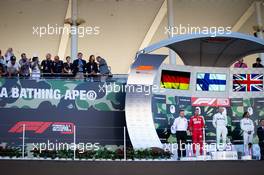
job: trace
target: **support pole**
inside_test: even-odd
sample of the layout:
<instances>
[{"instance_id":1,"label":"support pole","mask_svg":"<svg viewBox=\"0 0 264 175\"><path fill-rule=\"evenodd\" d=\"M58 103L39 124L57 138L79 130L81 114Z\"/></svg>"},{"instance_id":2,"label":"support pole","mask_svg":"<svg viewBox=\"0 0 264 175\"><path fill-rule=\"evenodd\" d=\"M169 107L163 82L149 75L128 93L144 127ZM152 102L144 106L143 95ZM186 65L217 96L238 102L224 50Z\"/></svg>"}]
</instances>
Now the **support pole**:
<instances>
[{"instance_id":1,"label":"support pole","mask_svg":"<svg viewBox=\"0 0 264 175\"><path fill-rule=\"evenodd\" d=\"M206 153L205 142L206 144L205 139L206 135L205 134L205 128L203 128L203 143L202 147L203 151L204 160L206 160Z\"/></svg>"},{"instance_id":2,"label":"support pole","mask_svg":"<svg viewBox=\"0 0 264 175\"><path fill-rule=\"evenodd\" d=\"M76 160L76 127L74 124L73 129L73 136L74 138L73 139L74 147L73 160Z\"/></svg>"},{"instance_id":3,"label":"support pole","mask_svg":"<svg viewBox=\"0 0 264 175\"><path fill-rule=\"evenodd\" d=\"M255 7L255 2L253 2L250 6L239 19L234 25L232 28L232 32L238 32L241 28L253 14L254 13L256 8Z\"/></svg>"},{"instance_id":4,"label":"support pole","mask_svg":"<svg viewBox=\"0 0 264 175\"><path fill-rule=\"evenodd\" d=\"M160 25L160 24L166 15L167 13L167 1L165 0L159 10L157 14L148 31L145 36L145 37L140 46L139 50L142 50L150 44L152 39L153 39L153 37L158 29L158 28Z\"/></svg>"},{"instance_id":5,"label":"support pole","mask_svg":"<svg viewBox=\"0 0 264 175\"><path fill-rule=\"evenodd\" d=\"M78 29L77 22L78 15L77 6L77 1L79 0L72 0L72 26L71 26L73 31L77 31L75 32L71 32L71 56L74 61L77 57L78 41L78 31L77 33Z\"/></svg>"},{"instance_id":6,"label":"support pole","mask_svg":"<svg viewBox=\"0 0 264 175\"><path fill-rule=\"evenodd\" d=\"M125 125L123 129L124 137L124 149L123 147L124 151L124 160L128 159L126 157L126 129Z\"/></svg>"},{"instance_id":7,"label":"support pole","mask_svg":"<svg viewBox=\"0 0 264 175\"><path fill-rule=\"evenodd\" d=\"M25 154L25 124L23 124L23 128L22 139L22 157L24 160Z\"/></svg>"},{"instance_id":8,"label":"support pole","mask_svg":"<svg viewBox=\"0 0 264 175\"><path fill-rule=\"evenodd\" d=\"M173 37L173 33L172 30L174 27L174 0L167 0L167 7L168 11L167 9L168 23L168 27L170 30L168 38L169 36L169 38ZM170 64L176 65L176 54L173 50L169 49L169 52Z\"/></svg>"},{"instance_id":9,"label":"support pole","mask_svg":"<svg viewBox=\"0 0 264 175\"><path fill-rule=\"evenodd\" d=\"M63 32L61 35L58 51L58 56L62 59L64 59L68 44L70 36L69 32ZM71 8L72 2L73 1L69 0L66 14L65 19L71 18ZM68 31L70 31L71 27L69 24L65 24L64 23L63 28L67 28Z\"/></svg>"},{"instance_id":10,"label":"support pole","mask_svg":"<svg viewBox=\"0 0 264 175\"><path fill-rule=\"evenodd\" d=\"M256 8L256 15L257 25L262 28L263 24L262 22L262 18L261 7L262 3L261 1L257 1L255 4ZM263 34L262 30L258 32L257 33L258 38L263 39ZM261 63L262 64L264 65L264 54L262 53L260 53L259 56L261 59L262 60Z\"/></svg>"}]
</instances>

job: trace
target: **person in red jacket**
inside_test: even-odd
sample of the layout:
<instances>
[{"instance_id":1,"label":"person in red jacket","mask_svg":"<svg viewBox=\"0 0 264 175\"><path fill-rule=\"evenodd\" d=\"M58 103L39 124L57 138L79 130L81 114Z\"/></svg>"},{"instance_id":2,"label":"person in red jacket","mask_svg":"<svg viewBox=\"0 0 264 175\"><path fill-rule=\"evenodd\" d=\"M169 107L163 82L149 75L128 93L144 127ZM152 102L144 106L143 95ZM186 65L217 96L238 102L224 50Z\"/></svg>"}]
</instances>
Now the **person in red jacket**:
<instances>
[{"instance_id":1,"label":"person in red jacket","mask_svg":"<svg viewBox=\"0 0 264 175\"><path fill-rule=\"evenodd\" d=\"M193 149L193 154L196 155L196 145L200 144L200 155L202 155L203 151L203 129L205 126L204 119L203 117L199 115L199 108L196 108L195 111L195 115L190 118L189 127L189 131L190 131L192 135Z\"/></svg>"}]
</instances>

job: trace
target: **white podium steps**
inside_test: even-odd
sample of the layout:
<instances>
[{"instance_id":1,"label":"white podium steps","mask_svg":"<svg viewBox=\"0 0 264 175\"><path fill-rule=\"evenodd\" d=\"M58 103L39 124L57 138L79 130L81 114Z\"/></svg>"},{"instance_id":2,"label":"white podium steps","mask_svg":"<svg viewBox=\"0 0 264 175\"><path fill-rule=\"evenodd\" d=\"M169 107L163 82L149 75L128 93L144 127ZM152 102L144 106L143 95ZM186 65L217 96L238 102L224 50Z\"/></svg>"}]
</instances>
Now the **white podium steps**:
<instances>
[{"instance_id":1,"label":"white podium steps","mask_svg":"<svg viewBox=\"0 0 264 175\"><path fill-rule=\"evenodd\" d=\"M218 151L216 152L211 152L211 156L212 160L238 160L238 155L236 151Z\"/></svg>"},{"instance_id":2,"label":"white podium steps","mask_svg":"<svg viewBox=\"0 0 264 175\"><path fill-rule=\"evenodd\" d=\"M252 156L250 155L245 155L247 156L242 156L241 159L244 160L252 160Z\"/></svg>"}]
</instances>

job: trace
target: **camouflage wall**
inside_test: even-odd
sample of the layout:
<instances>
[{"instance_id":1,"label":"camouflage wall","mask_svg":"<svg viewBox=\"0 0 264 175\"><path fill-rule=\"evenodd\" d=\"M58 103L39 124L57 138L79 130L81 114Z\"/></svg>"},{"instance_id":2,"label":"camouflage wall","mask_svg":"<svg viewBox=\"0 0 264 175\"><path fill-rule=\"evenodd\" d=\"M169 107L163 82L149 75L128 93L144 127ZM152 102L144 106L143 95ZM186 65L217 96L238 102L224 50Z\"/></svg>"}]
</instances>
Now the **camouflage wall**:
<instances>
[{"instance_id":1,"label":"camouflage wall","mask_svg":"<svg viewBox=\"0 0 264 175\"><path fill-rule=\"evenodd\" d=\"M175 142L176 140L175 135L171 134L170 128L175 118L178 117L179 109L185 109L186 113L186 117L189 119L193 115L195 107L192 104L191 97L170 96L160 95L154 95L152 103L152 107L155 125L159 136L163 142ZM243 114L249 107L253 107L253 114L251 117L255 124L255 131L257 128L259 119L264 118L264 98L234 98L230 100L230 107L226 107L228 118L228 137L231 142L236 143L242 143L242 133L240 129L239 123L241 119ZM201 113L204 117L206 121L206 142L215 142L216 133L215 129L212 124L212 120L213 116L217 111L217 107L211 106L200 106L201 110ZM258 140L255 134L254 141L256 144ZM171 108L175 108L175 114L174 112ZM189 135L189 141L191 138Z\"/></svg>"},{"instance_id":2,"label":"camouflage wall","mask_svg":"<svg viewBox=\"0 0 264 175\"><path fill-rule=\"evenodd\" d=\"M26 128L26 142L45 142L47 139L57 141L62 141L73 142L72 125L76 125L76 132L77 142L98 142L102 144L123 144L123 126L125 126L125 114L124 110L125 100L125 92L121 91L116 92L106 92L106 84L108 91L112 88L125 85L117 82L107 82L107 83L76 80L54 79L41 80L13 79L0 79L0 143L4 142L13 145L21 145L22 129L22 124L26 122L34 122L38 124L40 128L47 124L47 127L41 133L31 128ZM178 113L179 109L185 109L187 118L190 118L195 108L192 104L191 97L187 97L164 95L154 95L152 106L154 120L159 137L164 142L175 142L175 136L170 133L170 127ZM228 127L229 133L229 139L234 143L241 143L242 135L239 125L239 121L244 111L250 107L254 108L252 117L256 127L260 118L264 118L264 98L234 98L230 100L230 107L226 107L229 121ZM201 106L202 115L206 118L206 140L209 142L215 142L215 130L212 125L212 117L216 112L218 108L211 106ZM54 98L54 96L48 96L42 95L29 97L29 89L34 89L57 90L60 92L60 98ZM96 93L96 97L87 95L84 100L78 96L65 99L66 91L73 93L83 91L87 94L92 91ZM19 97L12 95L12 87L19 91ZM175 114L170 111L171 106L176 108ZM26 95L21 92L26 89ZM257 136L253 139L257 142ZM58 131L58 124L60 127Z\"/></svg>"},{"instance_id":3,"label":"camouflage wall","mask_svg":"<svg viewBox=\"0 0 264 175\"><path fill-rule=\"evenodd\" d=\"M123 144L123 128L125 125L125 115L124 110L125 96L125 92L106 92L106 88L111 89L112 86L121 86L122 84L115 82L109 82L105 83L99 82L90 82L81 80L53 79L41 80L17 79L0 79L0 143L3 142L10 144L21 144L22 128L22 124L27 124L26 129L26 142L43 141L48 139L57 141L58 140L73 141L73 126L76 125L76 141L93 142L98 142L101 144Z\"/></svg>"}]
</instances>

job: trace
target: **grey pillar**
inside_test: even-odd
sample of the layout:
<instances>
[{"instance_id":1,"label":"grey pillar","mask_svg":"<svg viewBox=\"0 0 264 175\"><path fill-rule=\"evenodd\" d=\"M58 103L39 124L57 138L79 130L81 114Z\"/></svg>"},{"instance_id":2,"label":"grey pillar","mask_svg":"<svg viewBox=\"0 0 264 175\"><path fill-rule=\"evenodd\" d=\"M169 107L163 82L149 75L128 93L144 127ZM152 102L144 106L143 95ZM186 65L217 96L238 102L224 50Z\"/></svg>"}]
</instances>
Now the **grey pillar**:
<instances>
[{"instance_id":1,"label":"grey pillar","mask_svg":"<svg viewBox=\"0 0 264 175\"><path fill-rule=\"evenodd\" d=\"M255 3L256 7L256 15L257 25L262 27L263 26L262 19L262 15L261 8L262 2L260 1L258 1ZM261 63L264 65L264 53L260 53L259 55L262 61ZM261 31L257 33L258 38L264 39L263 38L263 32Z\"/></svg>"},{"instance_id":2,"label":"grey pillar","mask_svg":"<svg viewBox=\"0 0 264 175\"><path fill-rule=\"evenodd\" d=\"M174 0L167 0L167 8L168 24L168 28L172 29L170 30L172 31L173 26L174 28L174 2L173 4ZM172 64L176 65L176 53L172 50L170 48L169 52L170 64ZM170 32L168 37L170 38L173 37L173 33L171 32Z\"/></svg>"},{"instance_id":3,"label":"grey pillar","mask_svg":"<svg viewBox=\"0 0 264 175\"><path fill-rule=\"evenodd\" d=\"M76 32L72 32L71 35L71 56L74 61L77 57L78 47L78 33ZM78 31L78 27L76 23L77 17L78 19L77 3L78 0L72 0L72 7L71 11L72 15L72 19L73 23L71 27L72 27L74 31Z\"/></svg>"}]
</instances>

